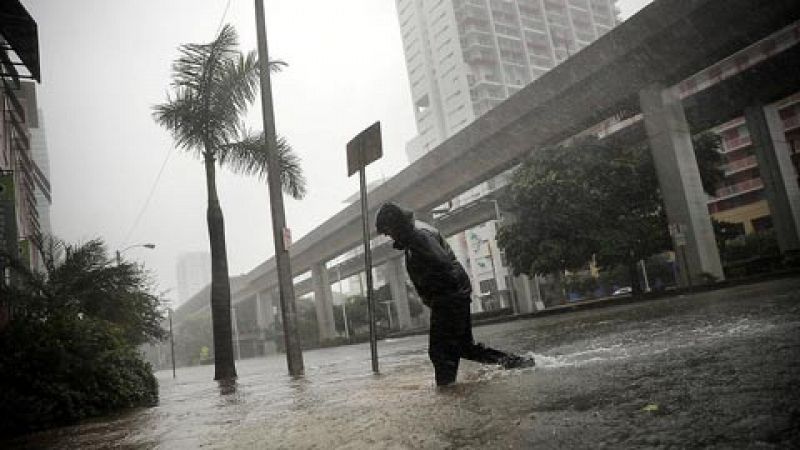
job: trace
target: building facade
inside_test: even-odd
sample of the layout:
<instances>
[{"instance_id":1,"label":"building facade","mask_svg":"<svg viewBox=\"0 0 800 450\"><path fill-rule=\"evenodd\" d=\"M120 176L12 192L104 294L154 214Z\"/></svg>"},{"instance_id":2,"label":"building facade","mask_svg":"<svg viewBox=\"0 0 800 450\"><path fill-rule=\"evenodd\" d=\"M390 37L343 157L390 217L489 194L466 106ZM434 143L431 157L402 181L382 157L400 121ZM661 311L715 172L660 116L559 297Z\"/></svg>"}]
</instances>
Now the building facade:
<instances>
[{"instance_id":1,"label":"building facade","mask_svg":"<svg viewBox=\"0 0 800 450\"><path fill-rule=\"evenodd\" d=\"M177 290L178 295L176 307L184 303L210 284L211 280L211 258L209 252L192 252L181 254L176 265L177 277Z\"/></svg>"},{"instance_id":2,"label":"building facade","mask_svg":"<svg viewBox=\"0 0 800 450\"><path fill-rule=\"evenodd\" d=\"M709 212L716 220L737 224L741 235L773 229L772 217L767 199L750 127L742 110L741 115L711 129L721 137L725 182L708 201ZM679 84L678 89L683 98L715 85L768 59L800 43L800 24L796 23L774 33L767 38L717 63ZM797 92L768 106L777 110L780 126L787 145L777 150L789 152L788 158L777 158L786 165L785 170L793 173L792 180L800 185L800 85Z\"/></svg>"},{"instance_id":3,"label":"building facade","mask_svg":"<svg viewBox=\"0 0 800 450\"><path fill-rule=\"evenodd\" d=\"M531 82L614 27L618 23L614 0L396 0L418 134L408 145L407 152L410 162L415 160Z\"/></svg>"},{"instance_id":4,"label":"building facade","mask_svg":"<svg viewBox=\"0 0 800 450\"><path fill-rule=\"evenodd\" d=\"M38 254L33 247L42 233L37 207L37 195L41 194L49 197L49 181L34 159L32 146L39 123L36 95L36 82L40 81L37 25L19 1L11 0L0 4L0 78L2 82L0 89L0 102L3 108L3 118L0 127L0 249L7 257L19 257L27 266L35 266ZM3 268L3 282L7 282L7 274Z\"/></svg>"},{"instance_id":5,"label":"building facade","mask_svg":"<svg viewBox=\"0 0 800 450\"><path fill-rule=\"evenodd\" d=\"M31 150L31 129L38 127L35 84L29 80L40 81L37 24L24 7L16 0L0 1L0 101L3 111L2 123L0 123L0 285L14 282L7 265L11 258L16 258L29 267L36 267L38 263L38 253L35 249L41 235L41 230L36 201L37 190L45 192L49 198L49 182L34 160ZM0 299L0 330L6 325L11 315L10 307Z\"/></svg>"},{"instance_id":6,"label":"building facade","mask_svg":"<svg viewBox=\"0 0 800 450\"><path fill-rule=\"evenodd\" d=\"M50 217L50 208L52 204L52 200L49 181L50 177L50 167L48 150L43 115L40 108L37 114L38 118L38 122L35 127L30 127L30 148L31 158L34 164L34 168L40 172L36 178L43 185L38 187L34 192L39 227L39 231L44 235L52 235L53 233Z\"/></svg>"},{"instance_id":7,"label":"building facade","mask_svg":"<svg viewBox=\"0 0 800 450\"><path fill-rule=\"evenodd\" d=\"M408 143L406 150L409 161L413 162L561 62L613 28L619 22L614 0L396 0L418 135ZM474 291L473 312L509 306L509 273L504 264L495 240L497 224L495 220L450 237L448 241L459 259L470 273ZM452 209L474 201L504 184L505 176L501 176L476 186L452 201L443 209Z\"/></svg>"},{"instance_id":8,"label":"building facade","mask_svg":"<svg viewBox=\"0 0 800 450\"><path fill-rule=\"evenodd\" d=\"M709 200L709 211L716 220L738 224L740 234L747 234L772 229L772 220L764 192L764 184L760 176L760 171L747 124L744 117L739 117L713 129L721 137L724 160L725 184L717 189L715 196ZM800 174L800 91L796 94L777 103L778 110L795 174Z\"/></svg>"}]
</instances>

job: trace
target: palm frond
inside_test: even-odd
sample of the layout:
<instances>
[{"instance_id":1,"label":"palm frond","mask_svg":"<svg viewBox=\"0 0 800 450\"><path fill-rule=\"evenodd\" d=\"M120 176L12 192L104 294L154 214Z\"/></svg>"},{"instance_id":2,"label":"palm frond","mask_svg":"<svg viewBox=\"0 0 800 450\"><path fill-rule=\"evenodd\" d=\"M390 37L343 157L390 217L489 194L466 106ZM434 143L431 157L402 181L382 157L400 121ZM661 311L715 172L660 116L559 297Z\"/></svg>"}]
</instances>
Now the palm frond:
<instances>
[{"instance_id":1,"label":"palm frond","mask_svg":"<svg viewBox=\"0 0 800 450\"><path fill-rule=\"evenodd\" d=\"M203 148L204 118L200 97L192 90L185 88L175 90L174 95L168 95L165 103L154 106L152 115L155 122L169 131L178 147L188 150L195 149L201 152Z\"/></svg>"},{"instance_id":2,"label":"palm frond","mask_svg":"<svg viewBox=\"0 0 800 450\"><path fill-rule=\"evenodd\" d=\"M238 55L238 36L232 25L226 24L215 39L209 43L201 44L189 43L179 47L180 55L173 64L173 87L186 87L197 91L201 91L208 88L210 80L214 79L214 74L217 68L221 63Z\"/></svg>"},{"instance_id":3,"label":"palm frond","mask_svg":"<svg viewBox=\"0 0 800 450\"><path fill-rule=\"evenodd\" d=\"M285 62L281 60L270 60L268 63L271 72L275 72L275 73L279 72L283 70L283 68L288 66L288 63Z\"/></svg>"},{"instance_id":4,"label":"palm frond","mask_svg":"<svg viewBox=\"0 0 800 450\"><path fill-rule=\"evenodd\" d=\"M219 162L234 173L252 176L256 176L260 179L266 179L268 172L268 155L263 132L256 134L245 132L243 137L239 142L228 144L220 154ZM281 183L283 191L296 199L304 198L307 190L305 177L302 172L300 160L291 147L283 137L278 137L277 146Z\"/></svg>"},{"instance_id":5,"label":"palm frond","mask_svg":"<svg viewBox=\"0 0 800 450\"><path fill-rule=\"evenodd\" d=\"M258 62L255 52L250 52L246 55L240 55L236 58L225 61L217 72L213 91L208 94L209 103L208 107L210 115L215 124L213 128L219 135L213 137L213 142L218 145L227 144L238 135L240 118L245 114L248 107L254 100L258 91L259 82L258 71Z\"/></svg>"}]
</instances>

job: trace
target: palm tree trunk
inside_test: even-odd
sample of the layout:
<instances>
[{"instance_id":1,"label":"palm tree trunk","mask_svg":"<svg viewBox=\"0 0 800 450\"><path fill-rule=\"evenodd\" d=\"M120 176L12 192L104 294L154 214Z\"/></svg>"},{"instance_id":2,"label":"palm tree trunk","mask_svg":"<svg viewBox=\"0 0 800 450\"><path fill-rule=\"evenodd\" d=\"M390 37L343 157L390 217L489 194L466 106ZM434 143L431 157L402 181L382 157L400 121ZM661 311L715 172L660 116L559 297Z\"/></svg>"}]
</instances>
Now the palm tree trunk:
<instances>
[{"instance_id":1,"label":"palm tree trunk","mask_svg":"<svg viewBox=\"0 0 800 450\"><path fill-rule=\"evenodd\" d=\"M232 339L230 286L224 228L224 221L217 194L215 179L215 159L209 155L204 155L208 196L207 219L211 256L212 279L211 284L211 304L215 367L215 380L231 380L237 377L235 366Z\"/></svg>"}]
</instances>

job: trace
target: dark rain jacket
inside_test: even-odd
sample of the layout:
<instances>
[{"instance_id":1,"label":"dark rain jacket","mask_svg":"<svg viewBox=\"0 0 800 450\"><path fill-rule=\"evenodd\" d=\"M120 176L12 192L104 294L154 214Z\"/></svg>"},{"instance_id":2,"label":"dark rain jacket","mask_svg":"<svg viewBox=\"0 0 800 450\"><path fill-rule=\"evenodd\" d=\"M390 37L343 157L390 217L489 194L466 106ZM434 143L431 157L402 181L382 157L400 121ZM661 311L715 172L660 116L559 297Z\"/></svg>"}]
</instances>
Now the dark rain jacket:
<instances>
[{"instance_id":1,"label":"dark rain jacket","mask_svg":"<svg viewBox=\"0 0 800 450\"><path fill-rule=\"evenodd\" d=\"M469 277L450 247L437 230L424 222L416 221L416 227L409 241L405 246L405 258L407 271L412 282L425 305L432 308L446 307L448 303L457 302L470 302L472 289Z\"/></svg>"}]
</instances>

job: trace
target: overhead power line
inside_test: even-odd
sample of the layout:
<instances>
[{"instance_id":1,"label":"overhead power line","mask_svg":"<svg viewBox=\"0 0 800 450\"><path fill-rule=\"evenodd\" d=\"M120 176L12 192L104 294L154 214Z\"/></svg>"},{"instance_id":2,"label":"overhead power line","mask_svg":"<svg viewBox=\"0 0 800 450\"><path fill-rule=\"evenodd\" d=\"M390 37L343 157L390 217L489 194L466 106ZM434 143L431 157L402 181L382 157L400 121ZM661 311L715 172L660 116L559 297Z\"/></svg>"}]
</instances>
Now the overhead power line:
<instances>
[{"instance_id":1,"label":"overhead power line","mask_svg":"<svg viewBox=\"0 0 800 450\"><path fill-rule=\"evenodd\" d=\"M128 244L130 237L135 230L148 207L170 157L173 152L173 148L170 148L152 185L148 195L140 211L133 223L124 240L122 246Z\"/></svg>"}]
</instances>

